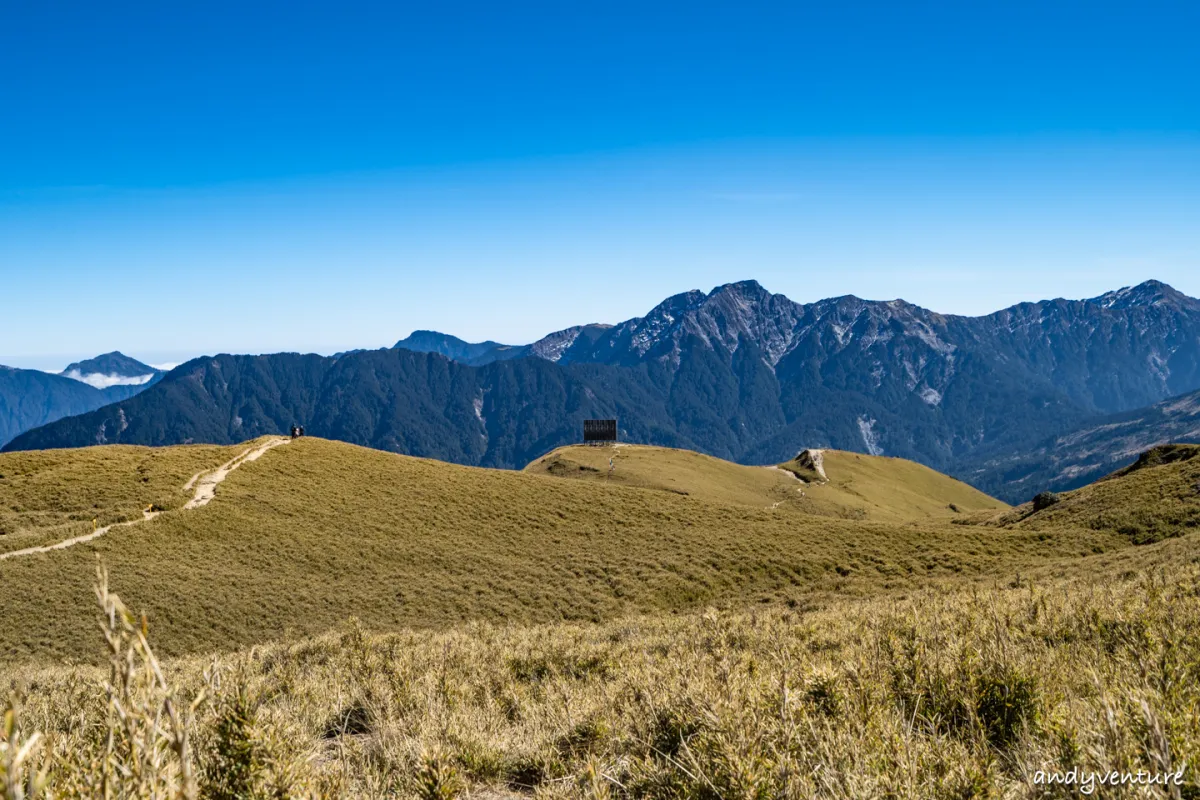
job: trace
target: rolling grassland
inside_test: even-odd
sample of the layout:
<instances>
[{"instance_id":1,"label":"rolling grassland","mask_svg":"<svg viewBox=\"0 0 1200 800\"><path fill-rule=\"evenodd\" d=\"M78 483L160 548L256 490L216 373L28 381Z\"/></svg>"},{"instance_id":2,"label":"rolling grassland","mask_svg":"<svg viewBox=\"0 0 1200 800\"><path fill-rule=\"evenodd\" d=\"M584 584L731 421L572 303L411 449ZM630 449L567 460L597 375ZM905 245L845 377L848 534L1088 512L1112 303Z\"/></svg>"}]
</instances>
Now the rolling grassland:
<instances>
[{"instance_id":1,"label":"rolling grassland","mask_svg":"<svg viewBox=\"0 0 1200 800\"><path fill-rule=\"evenodd\" d=\"M140 518L143 509L151 505L164 509L180 508L190 496L183 488L195 473L211 468L234 455L239 448L203 445L156 448L117 445L69 450L35 451L0 455L0 554L69 538L93 530L93 519L98 527Z\"/></svg>"},{"instance_id":2,"label":"rolling grassland","mask_svg":"<svg viewBox=\"0 0 1200 800\"><path fill-rule=\"evenodd\" d=\"M1007 509L1007 505L959 481L911 461L831 450L824 450L825 480L793 461L777 467L743 466L688 450L625 444L602 446L573 446L560 448L529 464L524 471L611 485L649 488L721 503L754 507L787 506L787 510L822 516L903 523L953 520L959 513Z\"/></svg>"},{"instance_id":3,"label":"rolling grassland","mask_svg":"<svg viewBox=\"0 0 1200 800\"><path fill-rule=\"evenodd\" d=\"M1096 796L1195 797L1200 739L1200 538L1194 534L1127 552L1082 557L1060 579L1044 569L986 587L925 589L749 608L631 616L602 624L500 625L478 621L445 629L372 634L356 621L314 638L157 663L141 622L101 591L107 639L97 629L94 646L111 657L110 667L27 669L9 674L17 691L3 761L10 780L31 782L58 797L132 796L137 797L336 797L955 798L1079 796L1037 783L1039 772L1182 772L1183 785L1099 792Z\"/></svg>"},{"instance_id":4,"label":"rolling grassland","mask_svg":"<svg viewBox=\"0 0 1200 800\"><path fill-rule=\"evenodd\" d=\"M233 472L204 509L172 511L79 548L0 563L8 654L0 679L11 692L0 745L0 797L234 797L933 798L1078 796L1078 790L1038 783L1049 772L1178 774L1180 783L1096 788L1098 797L1195 797L1200 743L1200 531L1200 458L1177 452L1148 457L1138 468L1034 507L962 507L945 518L889 522L807 513L801 505L716 502L676 491L465 468L315 440L299 440ZM11 588L13 576L58 602L36 615ZM825 463L831 486L865 476L840 474L835 459Z\"/></svg>"},{"instance_id":5,"label":"rolling grassland","mask_svg":"<svg viewBox=\"0 0 1200 800\"><path fill-rule=\"evenodd\" d=\"M709 501L700 496L453 465L316 439L300 439L230 474L213 502L198 510L166 512L150 523L116 529L83 547L0 562L0 600L14 624L0 628L0 661L17 662L45 658L96 661L91 587L97 553L109 568L116 591L149 619L163 655L182 655L319 633L356 615L372 630L441 627L477 620L526 624L573 620L598 622L637 613L682 611L700 606L779 602L834 593L862 595L893 588L913 588L938 580L1027 570L1046 561L1128 546L1128 539L1112 532L1066 529L1050 533L952 525L948 520L895 523L804 514L801 503L753 506ZM796 481L777 471L758 469L771 480Z\"/></svg>"}]
</instances>

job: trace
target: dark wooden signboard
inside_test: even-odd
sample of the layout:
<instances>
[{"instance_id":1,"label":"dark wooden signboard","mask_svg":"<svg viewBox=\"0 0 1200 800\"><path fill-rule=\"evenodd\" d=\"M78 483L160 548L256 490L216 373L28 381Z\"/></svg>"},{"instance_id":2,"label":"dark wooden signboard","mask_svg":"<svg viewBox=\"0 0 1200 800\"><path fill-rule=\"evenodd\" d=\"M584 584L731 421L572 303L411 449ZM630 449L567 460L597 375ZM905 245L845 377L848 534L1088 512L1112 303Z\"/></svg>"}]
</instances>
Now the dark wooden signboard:
<instances>
[{"instance_id":1,"label":"dark wooden signboard","mask_svg":"<svg viewBox=\"0 0 1200 800\"><path fill-rule=\"evenodd\" d=\"M617 419L588 419L583 422L584 442L604 442L617 440Z\"/></svg>"}]
</instances>

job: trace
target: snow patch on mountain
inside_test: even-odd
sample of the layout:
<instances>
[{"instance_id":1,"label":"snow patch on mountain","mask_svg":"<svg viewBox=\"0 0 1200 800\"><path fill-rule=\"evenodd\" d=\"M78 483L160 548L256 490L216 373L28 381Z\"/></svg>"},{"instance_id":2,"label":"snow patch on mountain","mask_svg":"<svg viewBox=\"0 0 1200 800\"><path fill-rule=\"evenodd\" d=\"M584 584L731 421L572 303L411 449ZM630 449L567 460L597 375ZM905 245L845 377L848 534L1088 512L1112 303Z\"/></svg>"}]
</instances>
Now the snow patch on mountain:
<instances>
[{"instance_id":1,"label":"snow patch on mountain","mask_svg":"<svg viewBox=\"0 0 1200 800\"><path fill-rule=\"evenodd\" d=\"M1167 306L1195 311L1200 310L1200 302L1157 280L1149 280L1135 286L1121 288L1087 300L1086 302L1111 310L1124 310L1132 308L1147 308Z\"/></svg>"},{"instance_id":2,"label":"snow patch on mountain","mask_svg":"<svg viewBox=\"0 0 1200 800\"><path fill-rule=\"evenodd\" d=\"M572 346L585 326L572 326L564 330L549 334L531 345L531 352L538 357L554 362L559 362L564 352Z\"/></svg>"}]
</instances>

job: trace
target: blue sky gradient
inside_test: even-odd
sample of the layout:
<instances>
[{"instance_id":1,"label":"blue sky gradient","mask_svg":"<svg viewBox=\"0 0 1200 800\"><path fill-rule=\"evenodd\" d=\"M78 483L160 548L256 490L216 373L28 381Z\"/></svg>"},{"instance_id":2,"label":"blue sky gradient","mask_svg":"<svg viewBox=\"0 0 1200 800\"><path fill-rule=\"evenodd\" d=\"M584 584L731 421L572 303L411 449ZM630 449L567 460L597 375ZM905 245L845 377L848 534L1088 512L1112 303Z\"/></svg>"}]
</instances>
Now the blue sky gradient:
<instances>
[{"instance_id":1,"label":"blue sky gradient","mask_svg":"<svg viewBox=\"0 0 1200 800\"><path fill-rule=\"evenodd\" d=\"M982 314L1022 300L1086 296L1153 277L1200 296L1200 47L1200 7L1193 3L1087 4L1083 3L607 4L557 4L194 4L32 4L0 6L0 216L0 274L8 301L0 322L0 363L58 369L70 360L115 348L157 362L220 351L334 350L389 345L417 327L518 343L577 322L616 321L642 313L669 294L752 277L800 302L849 293L876 299L902 298L948 313Z\"/></svg>"}]
</instances>

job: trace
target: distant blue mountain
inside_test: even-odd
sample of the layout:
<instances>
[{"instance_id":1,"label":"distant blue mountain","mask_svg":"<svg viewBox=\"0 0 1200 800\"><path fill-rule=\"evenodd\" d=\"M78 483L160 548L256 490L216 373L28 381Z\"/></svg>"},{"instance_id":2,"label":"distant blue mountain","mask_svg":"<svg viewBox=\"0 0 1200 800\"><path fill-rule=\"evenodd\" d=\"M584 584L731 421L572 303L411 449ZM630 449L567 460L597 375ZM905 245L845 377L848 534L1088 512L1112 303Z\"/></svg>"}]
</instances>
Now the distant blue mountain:
<instances>
[{"instance_id":1,"label":"distant blue mountain","mask_svg":"<svg viewBox=\"0 0 1200 800\"><path fill-rule=\"evenodd\" d=\"M63 418L85 413L134 396L161 380L163 372L116 352L72 364L58 376L37 370L18 369L0 366L0 447L23 432Z\"/></svg>"},{"instance_id":2,"label":"distant blue mountain","mask_svg":"<svg viewBox=\"0 0 1200 800\"><path fill-rule=\"evenodd\" d=\"M156 376L161 376L162 371L115 351L91 359L71 364L59 374L103 389L112 386L137 386L150 383Z\"/></svg>"},{"instance_id":3,"label":"distant blue mountain","mask_svg":"<svg viewBox=\"0 0 1200 800\"><path fill-rule=\"evenodd\" d=\"M478 366L503 360L523 357L531 354L531 347L507 345L491 341L476 343L470 343L451 335L434 331L418 330L396 344L393 349L404 349L420 353L437 353L457 362L473 366Z\"/></svg>"}]
</instances>

